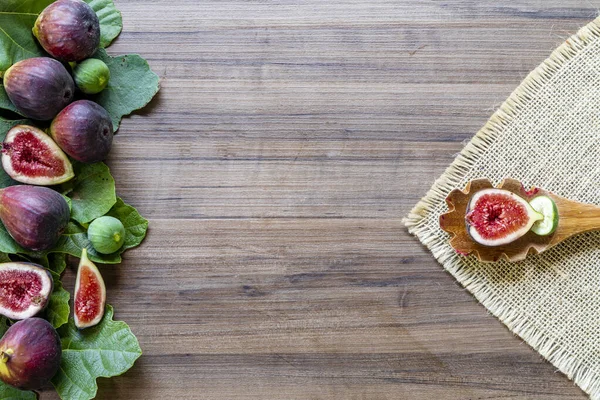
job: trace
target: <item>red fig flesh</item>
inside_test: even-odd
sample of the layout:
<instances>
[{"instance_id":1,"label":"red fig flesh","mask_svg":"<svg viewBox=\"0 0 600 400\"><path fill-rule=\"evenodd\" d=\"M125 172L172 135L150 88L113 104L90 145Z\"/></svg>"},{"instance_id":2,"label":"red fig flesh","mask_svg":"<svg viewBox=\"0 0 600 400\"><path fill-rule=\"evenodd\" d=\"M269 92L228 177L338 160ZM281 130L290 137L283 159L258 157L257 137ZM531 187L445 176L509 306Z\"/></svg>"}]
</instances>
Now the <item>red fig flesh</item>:
<instances>
[{"instance_id":1,"label":"red fig flesh","mask_svg":"<svg viewBox=\"0 0 600 400\"><path fill-rule=\"evenodd\" d=\"M65 182L74 177L72 166L67 157L54 141L46 134L36 127L25 125L18 125L9 130L2 146L2 165L6 173L13 179L19 182L36 185L53 185Z\"/></svg>"},{"instance_id":2,"label":"red fig flesh","mask_svg":"<svg viewBox=\"0 0 600 400\"><path fill-rule=\"evenodd\" d=\"M84 247L82 254L77 275L74 293L74 321L77 328L82 329L97 325L101 320L104 314L106 298L106 288L102 277L95 264L91 262L87 256L87 251Z\"/></svg>"},{"instance_id":3,"label":"red fig flesh","mask_svg":"<svg viewBox=\"0 0 600 400\"><path fill-rule=\"evenodd\" d=\"M39 389L46 385L59 369L62 352L60 338L56 331L49 322L40 318L30 318L16 323L9 328L0 341L0 378L4 383L20 389L35 390Z\"/></svg>"},{"instance_id":4,"label":"red fig flesh","mask_svg":"<svg viewBox=\"0 0 600 400\"><path fill-rule=\"evenodd\" d=\"M25 319L34 316L46 307L53 289L53 282L50 273L45 269L37 264L20 262L0 263L0 314L12 319Z\"/></svg>"},{"instance_id":5,"label":"red fig flesh","mask_svg":"<svg viewBox=\"0 0 600 400\"><path fill-rule=\"evenodd\" d=\"M474 194L469 203L466 216L467 231L474 241L486 246L498 246L510 243L518 239L527 233L536 221L543 219L543 215L534 210L526 200L509 191L501 189L485 189Z\"/></svg>"},{"instance_id":6,"label":"red fig flesh","mask_svg":"<svg viewBox=\"0 0 600 400\"><path fill-rule=\"evenodd\" d=\"M27 249L37 251L47 250L54 246L65 229L70 219L70 211L66 200L57 191L44 187L24 185L20 185L0 189L0 218L11 237L19 244Z\"/></svg>"}]
</instances>

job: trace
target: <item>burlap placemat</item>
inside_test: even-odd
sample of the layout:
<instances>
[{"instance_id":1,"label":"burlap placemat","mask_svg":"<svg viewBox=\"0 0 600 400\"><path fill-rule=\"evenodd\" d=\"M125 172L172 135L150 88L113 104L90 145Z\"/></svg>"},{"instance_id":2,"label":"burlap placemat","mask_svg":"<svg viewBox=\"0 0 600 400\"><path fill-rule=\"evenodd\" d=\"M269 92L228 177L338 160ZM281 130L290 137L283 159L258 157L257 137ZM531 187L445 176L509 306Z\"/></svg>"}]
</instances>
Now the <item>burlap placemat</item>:
<instances>
[{"instance_id":1,"label":"burlap placemat","mask_svg":"<svg viewBox=\"0 0 600 400\"><path fill-rule=\"evenodd\" d=\"M559 195L587 203L600 204L600 17L582 29L553 52L551 56L530 74L463 150L404 221L410 232L429 248L440 263L494 315L595 399L600 399L600 232L594 232L577 236L540 255L530 256L524 262L485 264L477 262L473 256L461 257L448 245L448 235L439 228L438 216L448 210L444 199L453 188L463 188L470 179L488 177L497 185L505 176L519 179L527 186L540 186Z\"/></svg>"}]
</instances>

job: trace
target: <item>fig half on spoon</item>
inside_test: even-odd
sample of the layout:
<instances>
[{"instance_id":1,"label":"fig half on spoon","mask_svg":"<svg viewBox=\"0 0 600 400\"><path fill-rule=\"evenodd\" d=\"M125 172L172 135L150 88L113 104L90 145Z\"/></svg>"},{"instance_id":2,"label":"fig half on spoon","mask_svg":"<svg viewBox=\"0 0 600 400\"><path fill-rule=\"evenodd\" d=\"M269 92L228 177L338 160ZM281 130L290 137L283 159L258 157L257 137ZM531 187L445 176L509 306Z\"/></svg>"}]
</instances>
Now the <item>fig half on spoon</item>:
<instances>
[{"instance_id":1,"label":"fig half on spoon","mask_svg":"<svg viewBox=\"0 0 600 400\"><path fill-rule=\"evenodd\" d=\"M450 244L461 255L474 254L481 262L495 262L499 260L518 261L525 259L529 253L537 254L576 234L600 229L600 206L586 204L570 200L539 188L526 190L520 182L514 179L505 179L496 189L488 179L476 179L468 183L464 190L455 189L445 198L450 211L440 216L440 227L451 235ZM511 200L507 200L507 206L498 206L497 195L507 195ZM490 200L482 205L477 203L486 199ZM494 235L500 231L500 241Z\"/></svg>"}]
</instances>

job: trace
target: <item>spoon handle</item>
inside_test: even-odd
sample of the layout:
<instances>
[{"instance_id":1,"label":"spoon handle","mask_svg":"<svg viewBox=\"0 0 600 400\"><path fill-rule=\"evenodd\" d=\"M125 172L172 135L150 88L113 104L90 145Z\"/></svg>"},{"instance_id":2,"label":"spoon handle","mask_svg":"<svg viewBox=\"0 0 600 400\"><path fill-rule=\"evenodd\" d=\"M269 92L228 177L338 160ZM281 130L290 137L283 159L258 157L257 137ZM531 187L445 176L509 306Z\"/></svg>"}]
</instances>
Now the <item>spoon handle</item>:
<instances>
[{"instance_id":1,"label":"spoon handle","mask_svg":"<svg viewBox=\"0 0 600 400\"><path fill-rule=\"evenodd\" d=\"M554 194L548 194L555 202L557 206L559 214L559 228L552 239L551 244L555 244L573 235L594 230L600 230L600 206L582 203L564 198Z\"/></svg>"}]
</instances>

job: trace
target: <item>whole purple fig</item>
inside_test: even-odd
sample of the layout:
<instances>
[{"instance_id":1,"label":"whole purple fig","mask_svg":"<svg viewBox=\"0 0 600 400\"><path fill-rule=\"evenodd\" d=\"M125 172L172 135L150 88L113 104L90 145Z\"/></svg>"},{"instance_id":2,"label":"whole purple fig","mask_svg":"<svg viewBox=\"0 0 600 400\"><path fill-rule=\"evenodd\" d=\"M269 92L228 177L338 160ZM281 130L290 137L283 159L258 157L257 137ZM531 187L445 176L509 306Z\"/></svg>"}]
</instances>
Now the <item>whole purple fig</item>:
<instances>
[{"instance_id":1,"label":"whole purple fig","mask_svg":"<svg viewBox=\"0 0 600 400\"><path fill-rule=\"evenodd\" d=\"M38 17L33 28L33 33L46 51L55 58L68 62L80 61L88 58L95 53L99 46L100 40L100 26L98 17L92 8L82 0L57 0L45 8Z\"/></svg>"},{"instance_id":2,"label":"whole purple fig","mask_svg":"<svg viewBox=\"0 0 600 400\"><path fill-rule=\"evenodd\" d=\"M51 136L61 149L75 160L86 163L91 163L105 160L111 148L113 137L113 127L111 119L107 111L101 106L89 100L80 100L74 102L61 111L52 122L50 129Z\"/></svg>"},{"instance_id":3,"label":"whole purple fig","mask_svg":"<svg viewBox=\"0 0 600 400\"><path fill-rule=\"evenodd\" d=\"M68 204L61 194L49 188L36 186L22 185L6 187L0 190L0 218L11 237L20 245L27 249L37 251L47 250L55 245L68 224L70 217L70 212Z\"/></svg>"},{"instance_id":4,"label":"whole purple fig","mask_svg":"<svg viewBox=\"0 0 600 400\"><path fill-rule=\"evenodd\" d=\"M75 87L74 81L67 70L59 61L45 57L37 57L20 61L11 66L4 74L3 82L7 95L20 113L29 118L40 120L47 120L51 119L74 99Z\"/></svg>"},{"instance_id":5,"label":"whole purple fig","mask_svg":"<svg viewBox=\"0 0 600 400\"><path fill-rule=\"evenodd\" d=\"M13 324L6 332L0 341L0 378L4 383L20 389L35 390L39 389L46 385L58 370L62 353L61 342L58 334L49 322L40 318L29 318Z\"/></svg>"}]
</instances>

